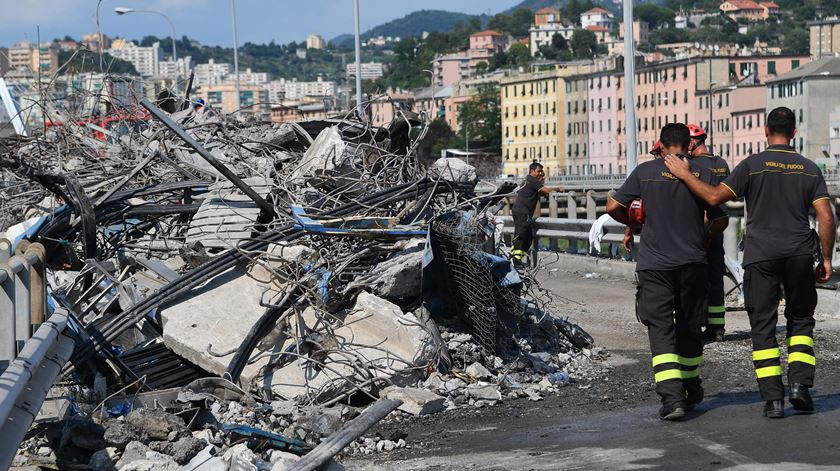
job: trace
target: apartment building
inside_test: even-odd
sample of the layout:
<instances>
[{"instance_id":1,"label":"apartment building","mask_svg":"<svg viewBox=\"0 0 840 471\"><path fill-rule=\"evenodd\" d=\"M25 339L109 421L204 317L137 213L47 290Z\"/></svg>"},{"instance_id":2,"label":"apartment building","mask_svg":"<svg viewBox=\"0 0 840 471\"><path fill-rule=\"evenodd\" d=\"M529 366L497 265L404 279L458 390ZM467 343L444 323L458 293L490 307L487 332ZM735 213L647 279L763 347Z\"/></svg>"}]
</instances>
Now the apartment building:
<instances>
[{"instance_id":1,"label":"apartment building","mask_svg":"<svg viewBox=\"0 0 840 471\"><path fill-rule=\"evenodd\" d=\"M216 63L213 59L209 59L207 63L196 65L194 71L194 81L196 86L200 86L217 85L223 83L226 76L230 74L233 69L230 63Z\"/></svg>"},{"instance_id":2,"label":"apartment building","mask_svg":"<svg viewBox=\"0 0 840 471\"><path fill-rule=\"evenodd\" d=\"M368 62L366 63L361 63L361 78L364 80L375 80L382 77L384 74L384 64L377 62ZM355 63L346 64L346 73L348 77L352 76L355 77L357 68Z\"/></svg>"},{"instance_id":3,"label":"apartment building","mask_svg":"<svg viewBox=\"0 0 840 471\"><path fill-rule=\"evenodd\" d=\"M307 96L334 96L336 91L336 84L332 81L325 81L320 75L316 81L312 81L300 82L295 79L289 80L282 78L278 80L272 80L267 85L270 100L276 103L280 103L286 100L299 100Z\"/></svg>"},{"instance_id":4,"label":"apartment building","mask_svg":"<svg viewBox=\"0 0 840 471\"><path fill-rule=\"evenodd\" d=\"M144 77L158 76L160 73L159 64L163 58L163 53L158 42L148 47L143 47L139 46L133 42L121 40L113 41L111 49L106 50L112 56L132 63L139 74Z\"/></svg>"},{"instance_id":5,"label":"apartment building","mask_svg":"<svg viewBox=\"0 0 840 471\"><path fill-rule=\"evenodd\" d=\"M766 85L767 103L768 110L784 105L796 113L798 131L793 146L805 156L816 161L824 161L830 153L829 121L830 115L840 104L840 96L837 92L840 88L840 58L832 57L826 57L809 63L795 70L768 81Z\"/></svg>"},{"instance_id":6,"label":"apartment building","mask_svg":"<svg viewBox=\"0 0 840 471\"><path fill-rule=\"evenodd\" d=\"M270 119L270 109L269 105L268 92L265 87L253 85L241 85L239 97L240 112L244 114L250 114L266 120ZM237 111L236 106L236 88L234 84L230 83L222 83L224 84L203 86L199 88L195 96L204 99L207 104L226 113L231 113Z\"/></svg>"},{"instance_id":7,"label":"apartment building","mask_svg":"<svg viewBox=\"0 0 840 471\"><path fill-rule=\"evenodd\" d=\"M306 39L306 45L307 49L325 49L327 44L323 37L317 34L309 34Z\"/></svg>"},{"instance_id":8,"label":"apartment building","mask_svg":"<svg viewBox=\"0 0 840 471\"><path fill-rule=\"evenodd\" d=\"M39 73L47 75L53 75L58 69L58 49L57 45L51 42L46 42L39 45L31 43L28 41L21 41L16 43L8 49L7 55L8 61L8 66L10 70L29 70L36 74Z\"/></svg>"},{"instance_id":9,"label":"apartment building","mask_svg":"<svg viewBox=\"0 0 840 471\"><path fill-rule=\"evenodd\" d=\"M816 59L826 56L835 56L840 55L840 17L836 17L827 18L809 22L807 24L809 28L810 40L810 54L811 58Z\"/></svg>"}]
</instances>

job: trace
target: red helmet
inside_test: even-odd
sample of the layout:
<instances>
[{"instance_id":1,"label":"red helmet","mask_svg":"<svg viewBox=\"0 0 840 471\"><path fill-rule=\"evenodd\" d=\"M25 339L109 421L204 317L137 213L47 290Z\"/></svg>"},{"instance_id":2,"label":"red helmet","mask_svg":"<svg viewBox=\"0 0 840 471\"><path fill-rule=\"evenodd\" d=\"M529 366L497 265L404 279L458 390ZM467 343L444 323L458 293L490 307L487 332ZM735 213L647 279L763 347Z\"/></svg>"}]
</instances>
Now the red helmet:
<instances>
[{"instance_id":1,"label":"red helmet","mask_svg":"<svg viewBox=\"0 0 840 471\"><path fill-rule=\"evenodd\" d=\"M628 226L635 231L641 230L645 220L645 214L643 204L641 199L637 199L632 201L628 209Z\"/></svg>"},{"instance_id":2,"label":"red helmet","mask_svg":"<svg viewBox=\"0 0 840 471\"><path fill-rule=\"evenodd\" d=\"M660 157L663 155L664 151L664 147L661 142L662 141L657 140L653 147L650 149L649 153L652 155L656 157Z\"/></svg>"},{"instance_id":3,"label":"red helmet","mask_svg":"<svg viewBox=\"0 0 840 471\"><path fill-rule=\"evenodd\" d=\"M704 140L707 136L706 132L699 126L695 124L688 124L687 126L690 132L690 137L693 139Z\"/></svg>"}]
</instances>

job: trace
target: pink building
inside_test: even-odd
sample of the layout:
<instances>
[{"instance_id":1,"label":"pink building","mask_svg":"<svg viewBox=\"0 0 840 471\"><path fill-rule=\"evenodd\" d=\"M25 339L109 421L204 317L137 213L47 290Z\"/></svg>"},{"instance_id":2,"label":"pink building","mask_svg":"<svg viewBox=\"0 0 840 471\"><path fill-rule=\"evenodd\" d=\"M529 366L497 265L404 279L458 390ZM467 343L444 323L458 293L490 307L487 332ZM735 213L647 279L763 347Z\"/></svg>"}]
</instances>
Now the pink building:
<instances>
[{"instance_id":1,"label":"pink building","mask_svg":"<svg viewBox=\"0 0 840 471\"><path fill-rule=\"evenodd\" d=\"M618 121L618 99L620 95L618 87L618 77L612 72L599 72L588 77L589 115L589 132L588 136L589 162L589 174L612 174L619 173L617 129Z\"/></svg>"},{"instance_id":2,"label":"pink building","mask_svg":"<svg viewBox=\"0 0 840 471\"><path fill-rule=\"evenodd\" d=\"M810 56L806 55L787 55L765 56L737 56L729 58L729 63L730 75L736 83L752 75L756 75L760 83L764 83L768 80L787 73L811 61Z\"/></svg>"},{"instance_id":3,"label":"pink building","mask_svg":"<svg viewBox=\"0 0 840 471\"><path fill-rule=\"evenodd\" d=\"M505 35L496 31L490 30L473 33L470 37L470 50L485 49L492 51L493 53L503 51L507 45L507 39Z\"/></svg>"},{"instance_id":4,"label":"pink building","mask_svg":"<svg viewBox=\"0 0 840 471\"><path fill-rule=\"evenodd\" d=\"M767 111L766 106L767 94L764 86L744 86L733 90L729 112L730 123L728 133L724 132L719 137L715 137L715 146L720 154L724 155L728 163L732 167L751 154L766 149L766 139L764 131L764 122Z\"/></svg>"}]
</instances>

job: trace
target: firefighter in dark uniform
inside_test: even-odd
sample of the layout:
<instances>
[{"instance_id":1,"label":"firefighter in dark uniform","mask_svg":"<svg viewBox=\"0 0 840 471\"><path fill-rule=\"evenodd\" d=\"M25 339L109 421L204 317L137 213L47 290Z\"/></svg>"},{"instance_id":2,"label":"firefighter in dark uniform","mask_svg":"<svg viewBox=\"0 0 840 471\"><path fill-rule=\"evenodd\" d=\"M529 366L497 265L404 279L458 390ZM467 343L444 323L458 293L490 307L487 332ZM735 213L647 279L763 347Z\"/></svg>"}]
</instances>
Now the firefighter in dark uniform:
<instances>
[{"instance_id":1,"label":"firefighter in dark uniform","mask_svg":"<svg viewBox=\"0 0 840 471\"><path fill-rule=\"evenodd\" d=\"M725 330L724 278L726 273L723 244L723 234L719 234L711 241L707 250L708 296L707 317L704 334L704 341L723 341ZM688 124L691 136L689 151L694 162L710 170L712 177L712 185L719 185L730 173L729 167L725 160L711 153L705 144L706 132L696 124ZM721 210L725 209L721 205Z\"/></svg>"},{"instance_id":2,"label":"firefighter in dark uniform","mask_svg":"<svg viewBox=\"0 0 840 471\"><path fill-rule=\"evenodd\" d=\"M717 222L722 215L717 207L711 207L692 195L667 168L662 159L655 159L639 165L627 178L623 185L607 202L607 211L617 221L628 224L628 208L632 201L642 199L644 216L636 268L639 281L637 316L648 329L656 390L662 401L659 417L665 420L679 420L703 398L699 369L703 359L702 323L705 317L706 293L706 262L705 243L717 231L715 223L707 227L703 218ZM660 139L665 153L678 153L686 156L690 138L688 128L683 124L671 123L662 128ZM702 181L711 182L711 173L695 164L686 163Z\"/></svg>"},{"instance_id":3,"label":"firefighter in dark uniform","mask_svg":"<svg viewBox=\"0 0 840 471\"><path fill-rule=\"evenodd\" d=\"M524 186L518 192L511 211L514 222L513 250L511 252L511 257L516 264L521 264L523 259L527 254L533 242L533 215L541 194L547 195L554 191L563 191L559 188L549 188L544 186L545 175L543 167L539 162L532 162L529 167L529 173L526 177Z\"/></svg>"},{"instance_id":4,"label":"firefighter in dark uniform","mask_svg":"<svg viewBox=\"0 0 840 471\"><path fill-rule=\"evenodd\" d=\"M750 319L754 367L761 396L765 403L763 414L771 418L784 418L784 391L780 353L775 334L782 286L784 287L788 361L789 400L795 410L808 413L814 411L809 389L814 385L815 365L813 333L815 322L813 316L817 301L815 281L826 282L832 273L831 261L836 234L835 224L823 175L815 163L799 154L789 144L796 134L794 112L782 106L770 112L766 120L767 149L742 161L719 187L712 186L693 177L686 163L667 157L666 164L693 192L709 204L717 205L744 196L748 210L743 264L745 268L744 278L745 304ZM819 243L821 258L814 270L814 256L817 240L809 224L809 213L812 206L815 210L819 224Z\"/></svg>"}]
</instances>

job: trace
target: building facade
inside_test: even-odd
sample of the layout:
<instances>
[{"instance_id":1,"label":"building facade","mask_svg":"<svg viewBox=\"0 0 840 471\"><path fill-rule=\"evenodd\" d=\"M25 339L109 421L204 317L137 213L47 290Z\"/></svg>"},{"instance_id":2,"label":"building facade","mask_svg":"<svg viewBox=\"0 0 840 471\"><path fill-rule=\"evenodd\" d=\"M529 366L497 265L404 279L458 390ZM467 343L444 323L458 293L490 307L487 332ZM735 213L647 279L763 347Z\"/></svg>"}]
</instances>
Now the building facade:
<instances>
[{"instance_id":1,"label":"building facade","mask_svg":"<svg viewBox=\"0 0 840 471\"><path fill-rule=\"evenodd\" d=\"M811 58L816 59L826 56L832 56L840 55L840 17L833 17L815 21L808 22L810 38L810 54Z\"/></svg>"},{"instance_id":2,"label":"building facade","mask_svg":"<svg viewBox=\"0 0 840 471\"><path fill-rule=\"evenodd\" d=\"M248 115L253 115L261 119L270 119L270 109L268 96L268 92L265 87L261 86L247 85L241 85L239 97L240 113ZM231 113L237 111L236 106L236 88L234 84L228 83L205 86L199 88L195 96L204 99L206 104L225 113Z\"/></svg>"},{"instance_id":3,"label":"building facade","mask_svg":"<svg viewBox=\"0 0 840 471\"><path fill-rule=\"evenodd\" d=\"M307 49L325 49L327 44L323 37L317 34L309 34L306 39L306 43Z\"/></svg>"},{"instance_id":4,"label":"building facade","mask_svg":"<svg viewBox=\"0 0 840 471\"><path fill-rule=\"evenodd\" d=\"M132 63L139 74L144 77L159 76L159 64L163 58L163 54L159 43L155 42L152 46L146 47L141 47L132 42L128 42L121 40L112 42L112 48L106 52L112 56Z\"/></svg>"},{"instance_id":5,"label":"building facade","mask_svg":"<svg viewBox=\"0 0 840 471\"><path fill-rule=\"evenodd\" d=\"M608 29L608 30L612 28L614 20L614 15L609 11L601 7L597 7L580 14L580 21L581 27L585 29L590 26L596 26Z\"/></svg>"},{"instance_id":6,"label":"building facade","mask_svg":"<svg viewBox=\"0 0 840 471\"><path fill-rule=\"evenodd\" d=\"M215 63L214 59L209 59L207 63L196 65L194 71L194 81L196 86L205 86L222 84L226 76L230 74L232 70L231 64L227 63Z\"/></svg>"},{"instance_id":7,"label":"building facade","mask_svg":"<svg viewBox=\"0 0 840 471\"><path fill-rule=\"evenodd\" d=\"M280 103L286 100L299 100L307 96L334 96L336 91L336 86L335 82L329 81L324 81L320 75L316 81L299 82L295 79L291 80L287 80L283 78L269 82L267 86L271 102Z\"/></svg>"},{"instance_id":8,"label":"building facade","mask_svg":"<svg viewBox=\"0 0 840 471\"><path fill-rule=\"evenodd\" d=\"M367 63L361 63L361 78L364 80L375 80L382 77L384 74L384 64L377 62L369 62ZM357 68L355 63L346 64L346 73L348 77L355 77Z\"/></svg>"},{"instance_id":9,"label":"building facade","mask_svg":"<svg viewBox=\"0 0 840 471\"><path fill-rule=\"evenodd\" d=\"M794 147L805 156L813 160L826 163L826 155L830 155L829 121L830 115L840 104L840 67L840 58L824 57L767 82L766 90L767 96L767 109L771 110L780 106L786 106L796 113L798 131L794 141ZM835 162L830 162L833 168Z\"/></svg>"}]
</instances>

